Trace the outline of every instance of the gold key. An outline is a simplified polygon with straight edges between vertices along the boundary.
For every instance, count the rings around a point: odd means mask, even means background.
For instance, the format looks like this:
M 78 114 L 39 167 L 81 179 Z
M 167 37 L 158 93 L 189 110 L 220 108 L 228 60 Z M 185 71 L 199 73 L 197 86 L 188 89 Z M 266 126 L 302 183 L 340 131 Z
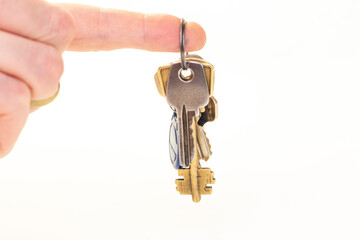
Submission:
M 209 159 L 212 154 L 211 149 L 211 145 L 209 140 L 203 127 L 197 124 L 196 128 L 197 132 L 197 137 L 198 151 L 200 159 L 202 159 L 206 161 Z
M 212 97 L 210 97 L 208 105 L 206 106 L 201 114 L 201 116 L 197 123 L 197 133 L 198 149 L 201 160 L 202 159 L 206 161 L 209 159 L 212 153 L 211 151 L 211 147 L 210 142 L 206 135 L 206 133 L 204 129 L 204 125 L 205 123 L 214 121 L 217 118 L 218 112 L 217 102 L 213 95 Z
M 208 122 L 212 122 L 216 120 L 218 116 L 218 106 L 217 101 L 214 96 L 212 96 L 209 98 L 209 102 L 207 106 L 205 106 L 201 114 L 201 116 L 198 122 L 198 123 L 200 126 L 204 126 L 204 124 Z
M 193 160 L 190 166 L 190 168 L 186 169 L 178 169 L 178 175 L 184 177 L 181 179 L 177 179 L 175 182 L 177 186 L 177 190 L 183 195 L 192 195 L 192 200 L 195 202 L 199 202 L 201 199 L 201 195 L 208 195 L 212 193 L 212 187 L 206 184 L 215 184 L 214 174 L 210 168 L 201 168 L 200 161 L 199 163 L 200 158 L 198 152 L 196 152 Z M 197 130 L 196 132 L 195 129 L 197 124 L 194 122 L 193 127 L 192 125 L 193 131 L 194 139 L 196 139 Z M 194 145 L 197 145 L 196 140 Z

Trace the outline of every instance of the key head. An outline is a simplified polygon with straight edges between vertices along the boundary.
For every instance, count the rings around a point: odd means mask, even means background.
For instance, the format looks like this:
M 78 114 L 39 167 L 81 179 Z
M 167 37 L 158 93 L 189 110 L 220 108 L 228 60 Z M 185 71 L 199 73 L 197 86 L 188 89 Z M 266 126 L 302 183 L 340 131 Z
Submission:
M 209 101 L 209 91 L 205 74 L 204 69 L 201 63 L 190 61 L 188 64 L 188 68 L 192 74 L 190 79 L 184 79 L 181 75 L 181 63 L 175 63 L 171 65 L 170 71 L 169 78 L 167 86 L 167 93 L 166 95 L 169 105 L 178 110 L 185 106 L 187 111 L 195 111 L 197 117 L 200 114 L 199 109 L 206 106 Z
M 198 125 L 203 126 L 205 125 L 205 123 L 214 121 L 217 119 L 218 115 L 218 104 L 216 99 L 215 99 L 214 96 L 210 97 L 208 105 L 205 107 L 203 112 L 201 112 L 201 116 L 199 120 L 198 121 Z
M 198 62 L 202 64 L 205 72 L 206 77 L 209 90 L 209 95 L 211 96 L 213 95 L 214 87 L 215 71 L 213 65 L 206 61 L 201 58 L 201 57 L 193 55 L 189 55 L 185 58 L 188 63 L 189 61 Z M 154 77 L 157 88 L 161 96 L 166 97 L 166 92 L 168 80 L 169 79 L 170 69 L 173 63 L 177 62 L 181 62 L 180 61 L 176 61 L 174 62 L 164 66 L 159 67 L 158 71 L 157 72 Z

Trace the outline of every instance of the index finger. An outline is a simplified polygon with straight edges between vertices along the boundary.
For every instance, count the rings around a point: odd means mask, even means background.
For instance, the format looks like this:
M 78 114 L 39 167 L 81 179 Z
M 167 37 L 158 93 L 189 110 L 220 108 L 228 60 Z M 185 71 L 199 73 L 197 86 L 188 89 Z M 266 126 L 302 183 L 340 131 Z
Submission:
M 119 10 L 101 8 L 76 4 L 61 4 L 73 15 L 76 29 L 75 37 L 68 50 L 73 51 L 89 51 L 110 50 L 124 48 L 129 48 L 142 49 L 152 51 L 162 51 L 179 52 L 180 19 L 174 16 L 163 14 L 148 14 Z M 202 27 L 196 23 L 188 21 L 185 31 L 186 51 L 195 51 L 201 49 L 204 45 L 206 41 L 206 34 Z

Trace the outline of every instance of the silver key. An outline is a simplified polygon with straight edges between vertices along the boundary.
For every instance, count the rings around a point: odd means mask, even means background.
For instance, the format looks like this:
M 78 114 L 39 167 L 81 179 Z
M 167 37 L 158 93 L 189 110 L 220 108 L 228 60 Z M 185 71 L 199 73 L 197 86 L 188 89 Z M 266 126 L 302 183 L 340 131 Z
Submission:
M 188 63 L 188 67 L 192 72 L 192 78 L 188 80 L 181 78 L 181 62 L 175 63 L 171 66 L 170 71 L 166 94 L 168 104 L 176 111 L 178 123 L 178 132 L 177 136 L 179 145 L 179 158 L 180 166 L 184 168 L 189 167 L 194 157 L 194 140 L 191 126 L 194 123 L 195 117 L 199 117 L 201 108 L 205 107 L 209 101 L 209 92 L 204 69 L 201 63 L 189 61 Z

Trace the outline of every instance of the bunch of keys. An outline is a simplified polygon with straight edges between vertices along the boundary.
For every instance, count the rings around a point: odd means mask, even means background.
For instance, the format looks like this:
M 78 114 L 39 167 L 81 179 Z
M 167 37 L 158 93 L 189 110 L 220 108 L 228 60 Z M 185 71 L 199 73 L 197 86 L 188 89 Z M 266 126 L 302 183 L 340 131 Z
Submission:
M 208 122 L 214 121 L 217 117 L 217 100 L 213 97 L 214 81 L 214 67 L 199 56 L 195 55 L 185 55 L 185 28 L 186 22 L 182 18 L 180 32 L 180 47 L 181 59 L 164 66 L 160 67 L 155 75 L 155 80 L 159 94 L 166 98 L 169 105 L 174 110 L 170 129 L 169 146 L 171 162 L 174 168 L 178 170 L 178 175 L 184 178 L 175 180 L 178 192 L 184 195 L 192 195 L 193 202 L 199 202 L 201 199 L 201 195 L 212 194 L 212 187 L 207 184 L 215 184 L 214 173 L 208 168 L 202 168 L 200 164 L 201 159 L 207 161 L 210 157 L 212 153 L 210 144 L 203 127 Z M 187 75 L 183 74 L 186 72 L 190 73 Z

